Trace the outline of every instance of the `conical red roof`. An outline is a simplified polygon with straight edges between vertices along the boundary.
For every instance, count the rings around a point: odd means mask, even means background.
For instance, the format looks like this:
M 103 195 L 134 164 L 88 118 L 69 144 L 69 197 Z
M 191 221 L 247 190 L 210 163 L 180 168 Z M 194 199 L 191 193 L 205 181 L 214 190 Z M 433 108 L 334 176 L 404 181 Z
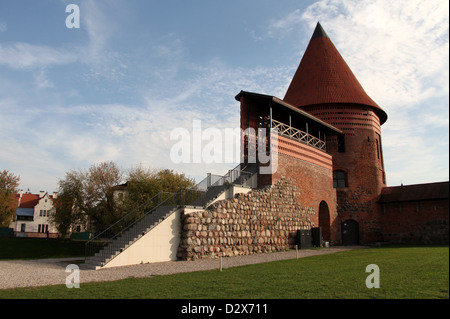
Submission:
M 374 108 L 382 125 L 387 119 L 387 114 L 369 97 L 360 84 L 349 67 L 319 23 L 318 23 L 298 68 L 284 98 L 285 102 L 300 108 L 310 105 L 336 103 L 347 103 L 367 105 Z

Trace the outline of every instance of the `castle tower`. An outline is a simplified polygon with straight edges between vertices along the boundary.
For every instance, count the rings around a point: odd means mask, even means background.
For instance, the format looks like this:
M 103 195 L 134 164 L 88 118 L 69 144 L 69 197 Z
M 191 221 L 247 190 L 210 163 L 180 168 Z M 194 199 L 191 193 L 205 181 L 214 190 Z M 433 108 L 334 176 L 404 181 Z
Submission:
M 327 153 L 332 154 L 333 176 L 333 185 L 336 190 L 338 217 L 341 225 L 342 243 L 349 244 L 381 240 L 381 232 L 378 220 L 379 211 L 376 201 L 386 184 L 381 137 L 381 126 L 387 119 L 387 115 L 366 93 L 320 24 L 318 23 L 298 68 L 283 100 L 291 105 L 303 110 L 342 131 L 342 135 L 327 136 Z

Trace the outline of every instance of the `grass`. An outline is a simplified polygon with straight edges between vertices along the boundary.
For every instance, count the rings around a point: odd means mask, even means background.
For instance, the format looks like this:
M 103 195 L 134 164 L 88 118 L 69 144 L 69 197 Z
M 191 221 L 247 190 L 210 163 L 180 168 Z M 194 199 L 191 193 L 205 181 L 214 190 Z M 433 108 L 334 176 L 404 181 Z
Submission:
M 404 247 L 382 247 L 362 249 L 291 260 L 273 262 L 225 269 L 221 273 L 217 270 L 161 276 L 140 279 L 132 278 L 118 281 L 97 283 L 82 283 L 80 289 L 68 289 L 65 285 L 31 288 L 0 290 L 0 298 L 45 298 L 84 299 L 88 298 L 103 299 L 127 298 L 138 299 L 146 298 L 154 299 L 318 299 L 449 299 L 449 246 L 432 246 Z M 366 277 L 370 274 L 364 271 L 369 264 L 378 264 L 380 271 L 380 288 L 368 289 L 365 284 Z
M 0 238 L 0 260 L 29 259 L 55 258 L 76 257 L 84 256 L 85 252 L 85 242 L 81 241 L 75 241 L 58 239 L 36 238 Z

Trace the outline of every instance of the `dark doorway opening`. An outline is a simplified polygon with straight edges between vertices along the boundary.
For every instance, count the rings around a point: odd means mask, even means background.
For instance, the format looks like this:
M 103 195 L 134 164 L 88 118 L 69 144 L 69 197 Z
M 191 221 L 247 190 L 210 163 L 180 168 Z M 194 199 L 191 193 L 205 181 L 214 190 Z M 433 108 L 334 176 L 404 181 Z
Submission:
M 342 227 L 342 241 L 343 245 L 359 245 L 359 225 L 356 221 L 352 220 L 347 220 L 343 222 Z
M 322 237 L 324 241 L 330 241 L 331 239 L 330 219 L 330 215 L 329 208 L 326 202 L 322 200 L 319 206 L 319 225 L 322 229 Z

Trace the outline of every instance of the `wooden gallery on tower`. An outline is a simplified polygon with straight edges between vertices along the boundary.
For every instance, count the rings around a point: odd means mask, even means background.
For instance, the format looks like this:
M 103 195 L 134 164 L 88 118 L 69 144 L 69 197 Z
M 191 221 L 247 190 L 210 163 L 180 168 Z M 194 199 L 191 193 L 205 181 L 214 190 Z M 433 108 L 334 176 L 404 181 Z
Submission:
M 258 132 L 258 128 L 269 127 L 276 131 L 269 136 L 277 139 L 277 165 L 272 174 L 258 174 L 258 187 L 272 185 L 283 178 L 290 178 L 298 189 L 298 199 L 303 205 L 314 208 L 317 213 L 309 216 L 312 225 L 321 229 L 323 239 L 333 244 L 355 244 L 386 241 L 391 242 L 448 242 L 449 220 L 448 202 L 449 194 L 448 182 L 392 187 L 387 187 L 383 155 L 381 127 L 387 120 L 387 113 L 368 96 L 320 24 L 318 23 L 297 70 L 283 99 L 268 95 L 242 91 L 235 98 L 240 101 L 241 129 L 253 128 L 252 132 Z M 245 160 L 249 161 L 247 141 L 249 137 L 245 137 Z M 268 145 L 274 145 L 269 140 Z

